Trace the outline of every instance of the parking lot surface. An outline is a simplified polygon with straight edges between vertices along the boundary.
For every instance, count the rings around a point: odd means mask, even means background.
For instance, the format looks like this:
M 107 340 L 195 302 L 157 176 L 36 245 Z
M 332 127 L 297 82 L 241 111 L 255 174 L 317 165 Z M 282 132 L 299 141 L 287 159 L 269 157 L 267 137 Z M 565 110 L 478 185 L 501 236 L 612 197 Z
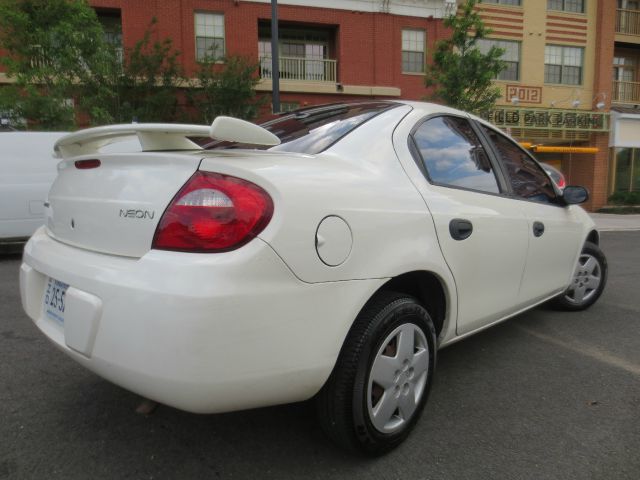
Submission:
M 609 260 L 609 283 L 601 300 L 587 312 L 563 313 L 540 307 L 441 351 L 434 385 L 425 413 L 408 441 L 389 455 L 375 460 L 350 456 L 329 445 L 316 423 L 311 403 L 219 415 L 192 415 L 162 405 L 150 416 L 134 413 L 142 398 L 98 378 L 53 348 L 21 310 L 17 279 L 20 260 L 18 256 L 0 256 L 0 479 L 199 479 L 203 478 L 268 479 L 372 479 L 640 479 L 640 232 L 605 232 L 601 244 Z

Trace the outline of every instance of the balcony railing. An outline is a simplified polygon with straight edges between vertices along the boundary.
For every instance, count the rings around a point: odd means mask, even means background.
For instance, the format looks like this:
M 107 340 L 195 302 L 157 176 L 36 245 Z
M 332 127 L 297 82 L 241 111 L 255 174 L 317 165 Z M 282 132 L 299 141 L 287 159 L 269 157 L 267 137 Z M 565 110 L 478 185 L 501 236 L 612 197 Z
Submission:
M 612 101 L 620 103 L 640 104 L 640 82 L 620 81 L 613 81 L 612 92 Z
M 638 10 L 617 9 L 616 24 L 616 33 L 619 33 L 629 35 L 640 35 L 640 11 Z
M 300 57 L 279 57 L 280 80 L 289 80 L 319 82 L 336 82 L 337 61 L 328 59 L 311 59 Z M 272 58 L 266 56 L 260 58 L 260 77 L 263 79 L 272 79 Z

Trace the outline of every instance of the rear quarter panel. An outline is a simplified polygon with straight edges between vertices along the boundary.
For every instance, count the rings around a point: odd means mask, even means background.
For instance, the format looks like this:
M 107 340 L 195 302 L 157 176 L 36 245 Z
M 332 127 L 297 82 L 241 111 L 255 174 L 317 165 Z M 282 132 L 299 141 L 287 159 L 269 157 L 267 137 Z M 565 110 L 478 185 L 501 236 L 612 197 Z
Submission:
M 431 217 L 421 197 L 407 177 L 395 154 L 392 143 L 392 136 L 395 126 L 412 108 L 401 106 L 381 114 L 359 127 L 325 152 L 312 156 L 303 155 L 278 157 L 276 153 L 266 155 L 259 159 L 239 159 L 234 162 L 226 162 L 219 158 L 204 158 L 200 169 L 240 175 L 263 186 L 273 196 L 275 207 L 273 221 L 260 235 L 288 265 L 298 278 L 308 283 L 391 277 L 414 270 L 429 270 L 446 279 L 449 274 L 438 246 Z M 331 267 L 322 262 L 316 251 L 316 232 L 321 221 L 331 215 L 340 217 L 349 225 L 352 235 L 352 246 L 350 254 L 342 264 Z

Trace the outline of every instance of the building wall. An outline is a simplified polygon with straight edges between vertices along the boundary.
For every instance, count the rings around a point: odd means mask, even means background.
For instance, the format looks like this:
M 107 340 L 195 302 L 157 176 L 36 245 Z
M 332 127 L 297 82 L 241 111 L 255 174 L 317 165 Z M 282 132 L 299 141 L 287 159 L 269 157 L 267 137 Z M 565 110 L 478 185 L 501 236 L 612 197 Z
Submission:
M 578 109 L 590 110 L 593 104 L 592 100 L 596 93 L 594 88 L 597 42 L 597 15 L 599 2 L 587 0 L 585 14 L 554 11 L 546 9 L 546 0 L 522 0 L 522 6 L 482 4 L 480 8 L 481 15 L 487 26 L 494 30 L 490 37 L 498 39 L 521 41 L 520 81 L 497 81 L 504 95 L 497 103 L 505 105 L 510 104 L 511 98 L 506 89 L 507 85 L 515 84 L 524 87 L 538 87 L 542 89 L 541 96 L 533 101 L 527 101 L 526 97 L 521 98 L 520 105 L 527 106 L 558 108 L 573 108 L 573 100 L 581 101 Z M 574 86 L 546 84 L 544 80 L 545 48 L 547 44 L 584 48 L 584 57 L 583 80 L 581 85 Z
M 322 94 L 337 98 L 384 97 L 398 97 L 421 100 L 427 93 L 422 75 L 403 74 L 401 70 L 402 28 L 425 29 L 427 50 L 424 56 L 429 57 L 436 41 L 447 36 L 440 17 L 398 15 L 381 11 L 371 11 L 371 5 L 385 2 L 356 2 L 363 5 L 363 11 L 293 5 L 287 3 L 315 5 L 319 2 L 279 2 L 279 22 L 302 26 L 325 26 L 336 28 L 336 58 L 338 62 L 338 86 L 308 82 L 281 82 L 282 100 L 311 104 L 323 99 Z M 142 36 L 154 17 L 158 20 L 155 28 L 157 39 L 169 37 L 180 52 L 185 72 L 191 76 L 196 68 L 194 12 L 224 13 L 225 19 L 225 33 L 226 53 L 258 59 L 258 21 L 271 19 L 271 8 L 268 3 L 230 0 L 142 0 L 135 2 L 120 0 L 91 0 L 90 4 L 97 8 L 117 9 L 121 11 L 124 48 L 133 46 Z M 423 13 L 439 13 L 444 2 L 424 1 Z M 267 80 L 257 89 L 271 91 L 271 83 Z M 417 2 L 398 2 L 412 4 Z
M 478 9 L 486 25 L 492 29 L 491 38 L 520 41 L 520 74 L 518 80 L 496 81 L 502 92 L 502 98 L 497 102 L 499 106 L 512 107 L 522 112 L 527 111 L 551 115 L 560 110 L 582 112 L 593 112 L 596 116 L 609 110 L 611 104 L 612 72 L 615 30 L 616 0 L 586 0 L 584 14 L 547 10 L 547 0 L 522 0 L 520 6 L 481 4 Z M 523 129 L 513 130 L 519 140 L 534 144 L 555 145 L 565 147 L 595 147 L 600 150 L 595 154 L 568 154 L 546 155 L 540 160 L 559 162 L 569 184 L 585 185 L 590 191 L 591 199 L 585 206 L 589 209 L 596 210 L 605 205 L 607 200 L 609 149 L 607 132 L 590 133 L 585 129 L 567 130 L 550 128 L 546 130 Z M 583 48 L 582 80 L 580 85 L 545 84 L 545 48 L 548 44 Z M 515 105 L 511 102 L 514 95 L 519 99 Z

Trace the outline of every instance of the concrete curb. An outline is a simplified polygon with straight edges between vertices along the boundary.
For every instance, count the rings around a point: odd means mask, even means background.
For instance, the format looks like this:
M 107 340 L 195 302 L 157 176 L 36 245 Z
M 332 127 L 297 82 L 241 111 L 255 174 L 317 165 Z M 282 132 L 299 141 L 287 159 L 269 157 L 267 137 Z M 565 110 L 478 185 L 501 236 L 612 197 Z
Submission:
M 617 214 L 611 214 L 594 213 L 589 214 L 596 224 L 597 229 L 602 232 L 625 231 L 640 231 L 640 215 L 634 214 L 625 215 Z

